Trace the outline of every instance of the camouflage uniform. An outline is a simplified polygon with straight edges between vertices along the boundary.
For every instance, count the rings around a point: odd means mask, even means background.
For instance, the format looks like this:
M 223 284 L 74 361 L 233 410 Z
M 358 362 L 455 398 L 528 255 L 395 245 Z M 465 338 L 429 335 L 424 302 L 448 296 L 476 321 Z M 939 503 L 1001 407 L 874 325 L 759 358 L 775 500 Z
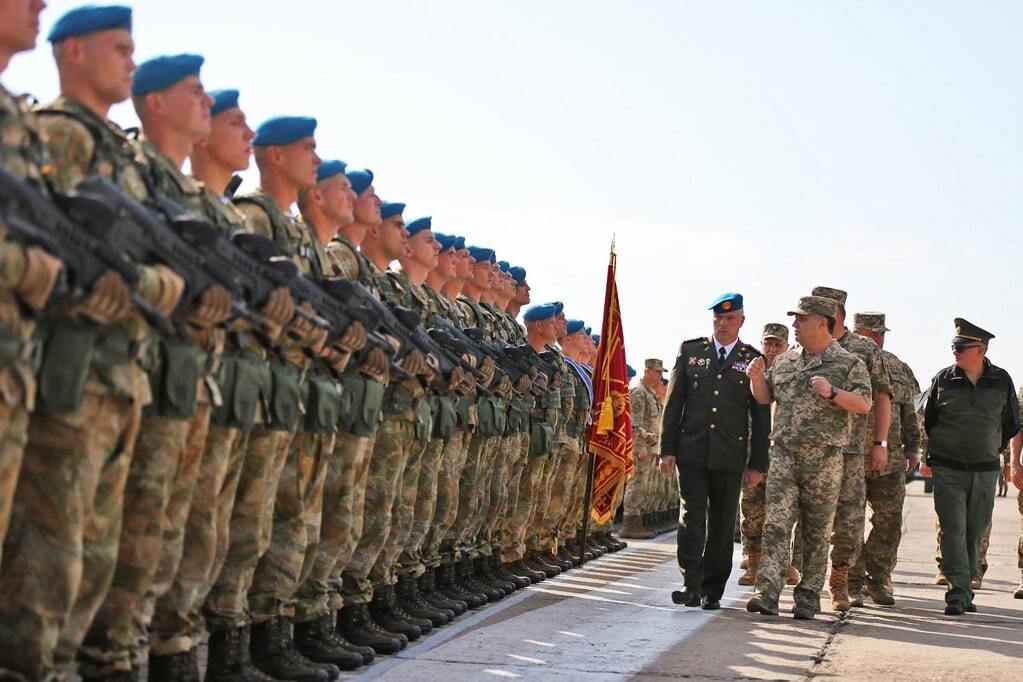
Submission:
M 145 642 L 154 597 L 167 589 L 180 561 L 185 526 L 208 429 L 211 404 L 219 405 L 219 390 L 213 376 L 224 340 L 220 330 L 207 330 L 187 339 L 155 334 L 149 379 L 155 400 L 145 411 L 124 494 L 124 510 L 116 569 L 110 589 L 85 636 L 80 654 L 82 674 L 91 677 L 119 670 L 129 670 L 140 644 Z M 154 145 L 144 139 L 137 142 L 138 154 L 145 159 L 151 185 L 163 194 L 202 215 L 201 185 L 181 173 Z
M 558 364 L 561 374 L 564 379 L 560 390 L 562 422 L 556 440 L 554 460 L 548 485 L 550 492 L 544 511 L 544 525 L 540 539 L 541 549 L 547 549 L 555 546 L 560 538 L 559 522 L 563 517 L 569 501 L 574 471 L 579 467 L 580 453 L 580 444 L 574 430 L 576 424 L 575 411 L 575 382 L 579 378 L 565 363 L 559 349 L 557 353 Z
M 844 452 L 841 490 L 835 515 L 834 531 L 831 538 L 832 546 L 831 562 L 834 567 L 848 569 L 857 561 L 863 545 L 863 532 L 865 521 L 865 506 L 866 492 L 864 454 L 869 454 L 870 449 L 865 447 L 865 443 L 873 443 L 873 432 L 867 433 L 867 415 L 852 415 L 850 422 L 850 436 Z M 860 358 L 865 364 L 870 375 L 873 394 L 884 392 L 890 395 L 892 391 L 889 372 L 881 356 L 880 350 L 872 340 L 847 331 L 837 342 L 842 348 Z
M 842 449 L 848 444 L 850 413 L 809 389 L 810 377 L 818 375 L 826 377 L 835 387 L 853 392 L 868 400 L 871 396 L 870 377 L 862 361 L 833 342 L 817 356 L 800 349 L 790 350 L 778 357 L 765 376 L 771 399 L 777 403 L 771 432 L 770 471 L 767 482 L 767 509 L 763 535 L 763 552 L 757 576 L 756 591 L 763 595 L 765 602 L 776 609 L 778 598 L 785 583 L 789 562 L 789 542 L 794 522 L 799 520 L 804 530 L 804 554 L 802 579 L 793 592 L 796 604 L 816 609 L 827 568 L 827 542 L 835 515 L 842 471 Z
M 641 383 L 630 389 L 636 471 L 634 478 L 627 484 L 623 502 L 625 515 L 636 515 L 655 510 L 659 501 L 657 486 L 657 460 L 648 440 L 659 437 L 661 413 L 661 407 L 653 391 Z M 643 460 L 638 457 L 642 453 L 648 453 L 648 459 Z
M 49 316 L 40 328 L 44 354 L 38 389 L 39 405 L 29 422 L 27 444 L 6 541 L 0 588 L 0 665 L 38 678 L 55 665 L 69 666 L 87 628 L 109 588 L 117 558 L 124 485 L 138 432 L 142 408 L 152 397 L 139 361 L 146 348 L 149 328 L 138 314 L 105 327 L 63 316 Z M 124 132 L 73 100 L 62 97 L 37 112 L 40 131 L 54 166 L 50 180 L 59 191 L 69 191 L 90 173 L 101 173 L 141 201 L 147 197 L 135 151 Z M 150 302 L 159 296 L 159 282 L 153 269 L 143 267 L 137 292 Z
M 185 652 L 195 647 L 203 630 L 202 605 L 219 573 L 227 554 L 229 523 L 248 442 L 248 432 L 255 424 L 264 425 L 267 417 L 264 394 L 268 390 L 270 378 L 266 351 L 247 328 L 235 327 L 227 336 L 217 378 L 223 404 L 212 409 L 205 446 L 201 456 L 182 541 L 183 551 L 176 571 L 162 563 L 143 607 L 144 615 L 151 611 L 150 652 L 163 656 Z M 201 200 L 204 215 L 228 234 L 247 230 L 244 215 L 232 204 L 202 186 Z
M 589 412 L 589 406 L 592 402 L 592 389 L 587 386 L 588 376 L 584 379 L 585 368 L 577 363 L 572 362 L 566 358 L 565 362 L 570 368 L 571 385 L 574 391 L 573 402 L 574 412 L 566 418 L 566 430 L 575 452 L 574 463 L 570 471 L 570 483 L 567 487 L 567 502 L 564 512 L 555 525 L 559 546 L 573 540 L 581 526 L 581 511 L 588 460 L 582 440 L 586 426 Z
M 920 433 L 912 398 L 919 392 L 919 386 L 909 366 L 889 351 L 881 351 L 884 361 L 891 374 L 893 395 L 891 425 L 888 437 L 889 462 L 884 470 L 866 472 L 866 500 L 871 506 L 871 530 L 860 555 L 850 574 L 850 586 L 858 589 L 866 580 L 891 592 L 891 574 L 895 566 L 902 530 L 902 514 L 905 492 L 906 450 L 919 451 Z M 866 448 L 873 440 L 873 414 L 869 413 L 866 428 Z
M 340 379 L 353 404 L 343 416 L 324 488 L 324 510 L 318 550 L 308 576 L 299 588 L 296 599 L 296 623 L 315 620 L 341 608 L 341 575 L 351 560 L 363 531 L 365 498 L 372 455 L 384 392 L 384 385 L 358 372 L 357 368 L 350 368 Z M 338 236 L 325 247 L 325 274 L 356 280 L 374 289 L 370 264 L 344 236 Z

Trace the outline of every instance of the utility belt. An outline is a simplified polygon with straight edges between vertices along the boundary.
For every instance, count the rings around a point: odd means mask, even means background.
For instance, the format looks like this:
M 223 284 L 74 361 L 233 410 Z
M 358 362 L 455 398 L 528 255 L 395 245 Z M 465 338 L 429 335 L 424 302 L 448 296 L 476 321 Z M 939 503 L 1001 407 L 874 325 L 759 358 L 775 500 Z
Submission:
M 940 466 L 960 471 L 973 472 L 998 471 L 1002 466 L 1000 460 L 996 459 L 984 462 L 975 462 L 969 463 L 945 458 L 929 453 L 928 452 L 926 460 L 929 466 Z

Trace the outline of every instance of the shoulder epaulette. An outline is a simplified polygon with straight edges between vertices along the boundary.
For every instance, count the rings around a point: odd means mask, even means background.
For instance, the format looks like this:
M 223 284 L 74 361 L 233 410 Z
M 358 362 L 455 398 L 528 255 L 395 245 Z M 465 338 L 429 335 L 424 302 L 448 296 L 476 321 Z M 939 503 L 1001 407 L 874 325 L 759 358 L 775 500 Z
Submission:
M 687 345 L 693 343 L 702 343 L 706 344 L 709 343 L 709 337 L 698 337 L 684 341 L 683 340 L 683 345 Z

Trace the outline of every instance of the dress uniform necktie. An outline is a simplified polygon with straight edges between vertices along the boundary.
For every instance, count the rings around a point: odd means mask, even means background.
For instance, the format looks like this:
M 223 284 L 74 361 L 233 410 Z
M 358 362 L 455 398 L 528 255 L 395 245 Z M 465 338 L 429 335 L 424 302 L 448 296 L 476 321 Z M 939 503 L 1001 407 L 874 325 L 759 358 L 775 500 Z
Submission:
M 718 364 L 719 368 L 724 365 L 726 357 L 725 347 L 720 347 L 719 349 Z

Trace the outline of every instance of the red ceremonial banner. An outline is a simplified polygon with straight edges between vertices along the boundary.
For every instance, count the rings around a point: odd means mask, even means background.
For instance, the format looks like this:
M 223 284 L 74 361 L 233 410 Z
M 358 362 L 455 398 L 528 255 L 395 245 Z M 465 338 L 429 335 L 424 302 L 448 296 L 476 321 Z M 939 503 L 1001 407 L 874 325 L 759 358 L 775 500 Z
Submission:
M 594 472 L 592 503 L 590 513 L 596 524 L 605 523 L 611 519 L 620 500 L 624 483 L 634 472 L 631 412 L 624 336 L 621 319 L 616 282 L 616 256 L 613 245 L 608 269 L 602 329 L 593 375 L 594 403 L 592 409 L 593 419 L 588 436 L 589 449 L 597 456 Z

